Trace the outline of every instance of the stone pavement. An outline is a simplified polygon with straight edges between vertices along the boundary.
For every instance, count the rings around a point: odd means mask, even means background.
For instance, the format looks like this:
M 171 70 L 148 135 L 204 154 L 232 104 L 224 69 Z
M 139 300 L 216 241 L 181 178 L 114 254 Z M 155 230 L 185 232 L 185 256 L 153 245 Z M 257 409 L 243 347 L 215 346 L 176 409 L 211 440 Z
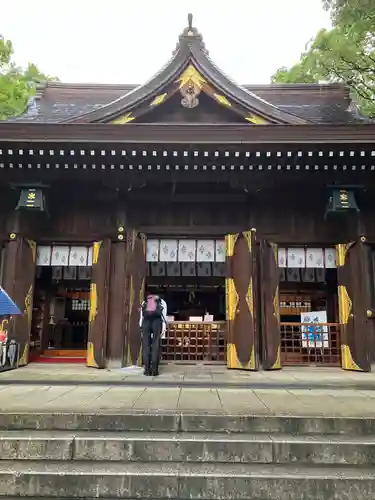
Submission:
M 254 372 L 234 370 L 228 370 L 222 365 L 191 365 L 175 364 L 161 365 L 160 377 L 143 377 L 141 369 L 131 370 L 98 370 L 75 364 L 42 364 L 34 363 L 20 369 L 0 373 L 0 384 L 41 384 L 50 385 L 72 384 L 83 385 L 88 384 L 126 386 L 139 385 L 143 386 L 195 387 L 218 388 L 226 387 L 237 388 L 281 388 L 285 389 L 300 388 L 343 388 L 375 390 L 375 373 L 365 373 L 350 371 L 344 371 L 338 368 L 304 367 L 291 368 L 287 367 L 280 371 L 262 371 Z
M 252 373 L 226 371 L 223 367 L 164 366 L 161 376 L 155 380 L 138 375 L 89 369 L 83 366 L 60 365 L 33 365 L 17 370 L 0 374 L 0 412 L 104 412 L 113 413 L 125 411 L 206 412 L 212 413 L 260 415 L 329 416 L 368 417 L 375 416 L 375 375 L 314 368 Z

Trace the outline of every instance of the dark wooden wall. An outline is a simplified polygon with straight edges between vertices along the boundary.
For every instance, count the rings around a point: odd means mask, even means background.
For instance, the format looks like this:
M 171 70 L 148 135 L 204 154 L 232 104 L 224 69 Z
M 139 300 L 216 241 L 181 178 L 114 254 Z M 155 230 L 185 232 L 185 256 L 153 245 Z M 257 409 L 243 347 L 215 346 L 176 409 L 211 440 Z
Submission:
M 282 244 L 334 244 L 347 241 L 360 235 L 365 235 L 368 241 L 375 244 L 375 200 L 369 193 L 360 203 L 361 212 L 352 216 L 333 215 L 325 219 L 325 210 L 329 192 L 325 189 L 312 189 L 297 187 L 290 189 L 273 187 L 249 193 L 224 183 L 220 185 L 206 183 L 202 186 L 185 185 L 183 189 L 170 183 L 164 185 L 152 184 L 128 192 L 105 188 L 99 184 L 69 183 L 50 190 L 48 198 L 48 214 L 34 213 L 22 213 L 20 229 L 24 236 L 43 242 L 75 241 L 90 242 L 106 237 L 116 239 L 119 220 L 129 228 L 134 228 L 151 235 L 206 235 L 215 234 L 219 235 L 256 228 L 259 239 L 266 238 Z M 12 229 L 12 222 L 17 199 L 13 194 L 0 200 L 0 234 L 4 241 Z
M 84 182 L 58 183 L 51 186 L 48 200 L 49 214 L 22 213 L 18 220 L 18 232 L 24 237 L 34 240 L 38 243 L 66 243 L 83 242 L 88 243 L 105 239 L 117 241 L 119 223 L 123 224 L 126 230 L 135 229 L 149 236 L 222 236 L 255 228 L 258 241 L 263 239 L 281 244 L 304 244 L 331 245 L 348 242 L 364 235 L 369 249 L 367 258 L 370 262 L 370 246 L 375 244 L 375 201 L 371 192 L 359 195 L 360 214 L 351 216 L 338 216 L 324 217 L 328 194 L 326 188 L 310 188 L 304 185 L 290 187 L 273 185 L 249 192 L 238 186 L 234 187 L 225 183 L 184 184 L 172 183 L 150 183 L 130 189 L 123 179 L 118 179 L 118 183 L 114 182 L 106 186 L 99 182 Z M 17 198 L 12 190 L 0 199 L 0 235 L 3 242 L 7 241 L 14 224 Z M 375 362 L 375 321 L 368 320 L 367 331 L 371 360 Z M 363 307 L 375 308 L 375 293 L 371 293 Z M 116 272 L 112 264 L 111 277 Z

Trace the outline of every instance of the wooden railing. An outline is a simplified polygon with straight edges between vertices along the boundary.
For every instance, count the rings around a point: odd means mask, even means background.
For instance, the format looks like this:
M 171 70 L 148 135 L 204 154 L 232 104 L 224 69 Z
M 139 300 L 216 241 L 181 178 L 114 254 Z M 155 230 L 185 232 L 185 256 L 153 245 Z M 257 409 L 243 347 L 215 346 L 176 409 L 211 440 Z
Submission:
M 280 327 L 281 337 L 281 361 L 282 365 L 314 365 L 339 366 L 341 361 L 341 353 L 340 330 L 339 324 L 335 323 L 314 324 L 290 323 L 281 323 Z
M 168 323 L 166 335 L 162 342 L 162 361 L 188 362 L 225 363 L 226 359 L 226 321 L 210 322 L 201 322 L 176 321 Z M 281 342 L 281 365 L 306 365 L 339 366 L 341 362 L 340 328 L 338 323 L 313 324 L 291 323 L 280 323 Z
M 162 361 L 201 362 L 225 362 L 226 356 L 226 321 L 206 322 L 191 322 L 176 321 L 168 323 L 166 335 L 162 342 Z

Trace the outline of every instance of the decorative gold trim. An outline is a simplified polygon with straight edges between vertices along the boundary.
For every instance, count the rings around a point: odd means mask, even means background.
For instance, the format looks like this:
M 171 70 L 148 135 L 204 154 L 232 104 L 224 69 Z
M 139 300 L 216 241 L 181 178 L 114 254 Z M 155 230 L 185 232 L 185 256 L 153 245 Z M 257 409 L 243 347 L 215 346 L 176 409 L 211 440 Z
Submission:
M 150 104 L 150 107 L 156 106 L 164 102 L 164 101 L 167 97 L 168 93 L 163 93 L 163 94 L 156 96 Z
M 249 362 L 247 364 L 243 365 L 240 361 L 238 357 L 236 347 L 234 343 L 227 343 L 227 367 L 230 369 L 234 369 L 251 370 L 256 371 L 255 352 L 255 347 L 253 344 Z
M 130 276 L 129 301 L 129 320 L 131 317 L 134 304 L 135 294 L 133 282 L 133 278 L 134 277 Z
M 281 369 L 281 347 L 279 344 L 277 351 L 277 355 L 275 363 L 272 366 L 271 370 Z
M 254 307 L 253 288 L 253 280 L 251 276 L 246 296 L 246 300 L 252 319 L 254 319 Z
M 28 364 L 29 350 L 29 345 L 30 344 L 26 343 L 23 350 L 21 357 L 19 359 L 19 363 L 18 361 L 19 366 L 23 366 Z
M 141 343 L 138 356 L 137 361 L 137 366 L 142 366 L 142 343 Z
M 96 283 L 92 282 L 90 286 L 90 298 L 89 319 L 89 323 L 91 323 L 95 320 L 97 313 L 98 302 L 97 293 L 97 288 Z
M 345 286 L 339 284 L 338 289 L 338 294 L 339 316 L 339 322 L 344 325 L 347 324 L 352 310 L 352 301 L 349 295 Z
M 145 300 L 144 297 L 145 282 L 145 278 L 143 278 L 141 283 L 139 295 L 139 303 L 141 307 L 143 300 Z
M 249 252 L 251 255 L 252 249 L 252 235 L 253 231 L 244 231 L 242 233 L 247 242 L 248 246 Z
M 137 234 L 136 236 L 136 231 L 133 229 L 131 232 L 131 236 L 130 234 L 131 240 L 131 251 L 134 251 L 136 238 Z
M 141 240 L 142 246 L 142 250 L 144 259 L 146 259 L 147 249 L 147 241 L 146 236 L 142 233 L 140 233 Z
M 179 87 L 180 89 L 185 86 L 189 84 L 193 84 L 194 85 L 200 89 L 202 89 L 203 84 L 207 83 L 206 82 L 204 78 L 191 63 L 183 72 L 176 81 L 176 82 L 180 84 Z
M 273 301 L 273 313 L 278 322 L 280 322 L 280 317 L 279 300 L 279 285 L 276 287 L 275 294 Z
M 247 121 L 253 124 L 260 125 L 265 125 L 270 123 L 263 118 L 259 116 L 252 114 L 254 113 L 249 113 L 245 118 Z
M 351 246 L 355 245 L 353 240 L 352 242 L 341 244 L 336 245 L 336 263 L 337 267 L 341 267 L 345 265 L 345 262 L 347 253 L 351 247 Z
M 32 254 L 32 261 L 35 265 L 36 261 L 37 247 L 36 242 L 32 240 L 26 239 L 26 241 L 28 244 L 31 250 Z
M 99 367 L 95 359 L 95 352 L 94 343 L 92 342 L 88 342 L 87 347 L 87 365 L 88 367 L 99 368 Z
M 226 278 L 225 283 L 226 287 L 226 321 L 233 321 L 236 315 L 239 298 L 235 286 L 233 278 Z
M 342 368 L 346 370 L 360 371 L 364 371 L 355 363 L 352 356 L 351 351 L 349 346 L 345 344 L 341 344 L 341 350 Z
M 228 99 L 223 95 L 220 95 L 216 93 L 213 93 L 213 95 L 218 102 L 223 105 L 229 107 L 233 106 L 232 105 Z
M 278 267 L 278 245 L 274 243 L 269 243 L 273 252 L 275 261 L 276 267 Z
M 239 234 L 229 234 L 225 236 L 226 252 L 226 256 L 228 257 L 232 257 L 234 254 L 234 250 L 236 242 L 239 236 Z
M 132 114 L 132 112 L 128 112 L 123 116 L 116 119 L 110 122 L 110 124 L 125 124 L 135 120 L 135 118 Z
M 130 343 L 128 343 L 127 349 L 126 362 L 126 366 L 131 366 L 132 364 L 132 360 L 130 348 Z M 142 345 L 141 345 L 137 359 L 136 366 L 142 366 Z
M 102 241 L 98 241 L 93 243 L 93 252 L 92 261 L 93 265 L 96 265 L 98 263 L 100 250 L 101 247 L 103 242 Z
M 27 319 L 28 331 L 30 335 L 30 329 L 32 320 L 32 316 L 33 296 L 33 285 L 31 284 L 27 293 L 25 297 L 24 304 L 24 313 Z

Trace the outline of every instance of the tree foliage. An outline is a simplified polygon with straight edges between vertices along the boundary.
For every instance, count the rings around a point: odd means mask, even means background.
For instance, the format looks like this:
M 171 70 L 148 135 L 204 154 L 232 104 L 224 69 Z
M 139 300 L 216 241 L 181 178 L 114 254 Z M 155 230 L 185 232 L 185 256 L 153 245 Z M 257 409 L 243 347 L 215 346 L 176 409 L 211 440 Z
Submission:
M 25 70 L 16 65 L 13 59 L 13 47 L 11 41 L 7 40 L 0 36 L 0 119 L 4 119 L 21 114 L 25 109 L 29 99 L 35 92 L 36 85 L 42 81 L 51 80 L 56 80 L 56 78 L 52 78 L 40 72 L 35 64 L 30 63 Z
M 353 97 L 358 103 L 363 114 L 375 117 L 375 0 L 324 0 L 324 7 L 330 11 L 333 27 L 329 30 L 323 29 L 319 31 L 314 39 L 309 42 L 298 63 L 290 68 L 281 67 L 272 78 L 272 82 L 297 83 L 344 82 L 349 86 Z

